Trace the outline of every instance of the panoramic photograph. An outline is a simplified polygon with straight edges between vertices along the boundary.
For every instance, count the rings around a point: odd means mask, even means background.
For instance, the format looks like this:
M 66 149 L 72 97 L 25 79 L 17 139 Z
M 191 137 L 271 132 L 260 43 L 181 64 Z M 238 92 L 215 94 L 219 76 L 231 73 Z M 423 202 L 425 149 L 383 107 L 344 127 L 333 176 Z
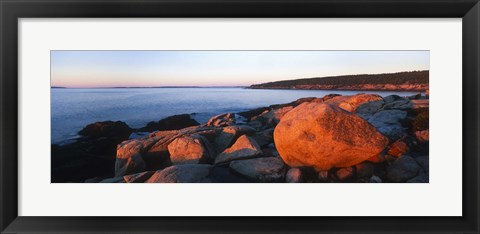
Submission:
M 206 50 L 184 51 L 93 51 L 55 50 L 50 52 L 51 68 L 51 183 L 429 183 L 429 51 L 210 51 Z

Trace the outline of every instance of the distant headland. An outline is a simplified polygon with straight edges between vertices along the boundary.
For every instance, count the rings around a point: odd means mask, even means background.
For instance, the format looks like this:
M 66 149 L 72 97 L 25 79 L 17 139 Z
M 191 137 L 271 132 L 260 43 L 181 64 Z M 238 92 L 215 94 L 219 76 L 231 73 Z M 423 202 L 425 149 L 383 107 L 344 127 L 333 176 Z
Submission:
M 428 90 L 429 84 L 429 73 L 428 69 L 423 71 L 410 71 L 394 73 L 370 74 L 348 75 L 339 76 L 321 77 L 297 79 L 278 81 L 252 85 L 247 88 L 254 89 L 295 89 L 318 90 L 355 90 L 388 91 L 424 91 Z

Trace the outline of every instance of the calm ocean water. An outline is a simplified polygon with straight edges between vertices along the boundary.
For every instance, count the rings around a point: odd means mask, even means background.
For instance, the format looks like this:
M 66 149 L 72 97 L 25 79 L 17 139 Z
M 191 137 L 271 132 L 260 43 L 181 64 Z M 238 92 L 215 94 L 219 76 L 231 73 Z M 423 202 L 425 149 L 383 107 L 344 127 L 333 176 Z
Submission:
M 52 143 L 60 143 L 78 137 L 77 133 L 87 124 L 99 121 L 118 120 L 126 122 L 130 127 L 135 128 L 143 127 L 147 123 L 151 121 L 157 121 L 168 116 L 185 113 L 189 114 L 196 113 L 192 116 L 200 123 L 205 123 L 212 115 L 228 112 L 238 112 L 269 105 L 287 103 L 303 97 L 322 97 L 327 94 L 336 93 L 344 95 L 350 95 L 358 93 L 374 93 L 384 96 L 395 94 L 406 96 L 415 94 L 419 92 L 343 91 L 319 90 L 269 90 L 234 88 L 112 88 L 108 89 L 51 89 L 51 131 Z

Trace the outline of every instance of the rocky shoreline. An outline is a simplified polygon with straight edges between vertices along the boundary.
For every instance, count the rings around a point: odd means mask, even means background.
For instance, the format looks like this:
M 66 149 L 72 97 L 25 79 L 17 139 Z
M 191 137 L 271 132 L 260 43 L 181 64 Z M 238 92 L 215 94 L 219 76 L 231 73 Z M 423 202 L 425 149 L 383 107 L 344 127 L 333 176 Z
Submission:
M 338 90 L 361 91 L 409 91 L 424 92 L 429 89 L 429 84 L 427 83 L 425 84 L 377 84 L 355 85 L 347 85 L 349 86 L 341 85 L 302 85 L 282 86 L 268 87 L 261 85 L 254 85 L 247 87 L 250 89 L 282 89 L 305 90 Z
M 52 145 L 52 183 L 72 182 L 100 183 L 230 183 L 271 182 L 278 183 L 319 182 L 323 183 L 336 182 L 367 183 L 399 182 L 427 183 L 429 179 L 429 110 L 429 98 L 421 95 L 406 97 L 391 95 L 383 98 L 374 94 L 360 94 L 349 96 L 332 94 L 319 98 L 302 98 L 290 103 L 269 106 L 238 113 L 226 113 L 212 117 L 206 124 L 200 124 L 187 114 L 172 116 L 134 130 L 124 123 L 111 121 L 92 123 L 79 132 L 82 137 L 68 145 Z

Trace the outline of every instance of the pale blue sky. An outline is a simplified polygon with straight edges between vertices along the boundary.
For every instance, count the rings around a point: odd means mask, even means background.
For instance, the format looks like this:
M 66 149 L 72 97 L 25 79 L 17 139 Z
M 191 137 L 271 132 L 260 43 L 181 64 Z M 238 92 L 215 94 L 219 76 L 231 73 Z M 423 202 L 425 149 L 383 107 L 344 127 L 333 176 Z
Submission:
M 354 74 L 370 74 L 420 70 L 429 70 L 429 51 L 51 51 L 51 85 L 67 87 L 107 87 L 176 86 L 241 86 L 280 80 Z

